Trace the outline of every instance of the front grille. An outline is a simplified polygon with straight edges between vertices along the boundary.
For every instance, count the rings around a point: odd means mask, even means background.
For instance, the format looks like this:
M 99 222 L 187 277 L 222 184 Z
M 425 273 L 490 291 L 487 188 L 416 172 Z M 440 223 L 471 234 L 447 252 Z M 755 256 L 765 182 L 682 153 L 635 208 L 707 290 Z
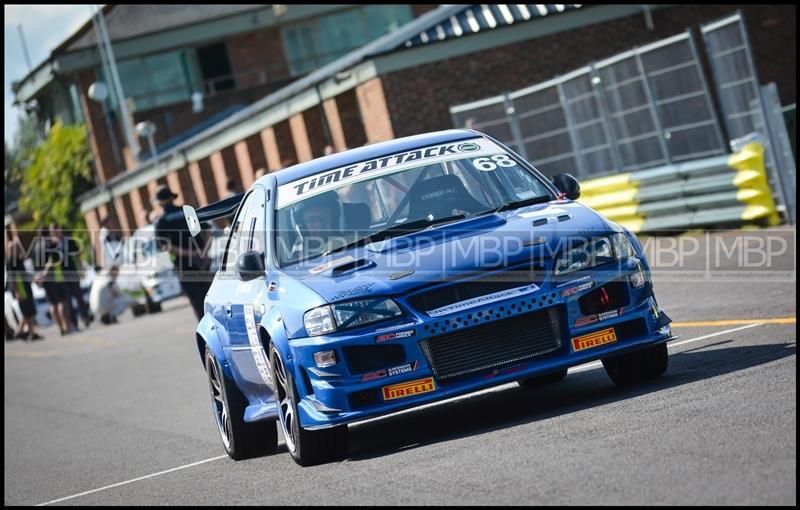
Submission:
M 542 267 L 538 265 L 530 265 L 521 267 L 496 271 L 468 281 L 461 281 L 419 293 L 408 298 L 408 303 L 417 310 L 425 312 L 477 297 L 520 287 L 534 283 L 538 283 L 541 279 L 541 274 Z M 462 274 L 458 279 L 465 278 Z
M 444 384 L 466 377 L 484 374 L 507 366 L 539 357 L 557 350 L 561 347 L 561 337 L 560 314 L 556 306 L 545 310 L 541 310 L 427 339 L 420 342 L 420 346 L 439 383 Z

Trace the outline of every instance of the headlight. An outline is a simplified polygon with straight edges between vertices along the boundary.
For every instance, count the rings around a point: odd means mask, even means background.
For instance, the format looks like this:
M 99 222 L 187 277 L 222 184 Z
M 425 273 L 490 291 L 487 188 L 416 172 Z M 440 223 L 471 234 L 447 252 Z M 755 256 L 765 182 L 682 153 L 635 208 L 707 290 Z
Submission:
M 615 233 L 610 236 L 616 259 L 619 260 L 636 255 L 635 251 L 628 237 L 623 233 Z
M 555 275 L 564 274 L 619 260 L 635 255 L 632 245 L 624 233 L 615 233 L 610 236 L 595 239 L 579 247 L 567 251 L 556 259 L 554 270 Z
M 315 308 L 305 313 L 304 318 L 304 324 L 309 336 L 315 336 L 331 332 L 336 330 L 329 306 L 325 306 L 323 307 Z
M 356 327 L 388 319 L 402 315 L 402 311 L 393 300 L 384 298 L 349 301 L 321 307 L 310 310 L 304 315 L 304 322 L 308 336 L 315 336 L 339 330 Z

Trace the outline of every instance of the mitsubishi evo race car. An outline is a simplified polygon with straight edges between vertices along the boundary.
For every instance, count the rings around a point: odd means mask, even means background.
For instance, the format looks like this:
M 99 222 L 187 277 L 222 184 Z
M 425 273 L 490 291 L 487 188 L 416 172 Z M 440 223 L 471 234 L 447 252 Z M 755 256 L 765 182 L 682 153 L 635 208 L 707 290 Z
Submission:
M 581 192 L 575 178 L 561 173 L 551 181 L 499 141 L 472 130 L 449 130 L 374 144 L 302 163 L 260 178 L 245 193 L 197 210 L 183 207 L 192 236 L 200 232 L 200 222 L 235 213 L 225 253 L 205 301 L 205 314 L 196 331 L 197 347 L 208 376 L 214 417 L 226 452 L 235 460 L 275 452 L 277 445 L 277 420 L 292 458 L 302 466 L 335 459 L 347 454 L 347 424 L 514 381 L 526 387 L 562 379 L 568 367 L 600 359 L 613 382 L 624 386 L 658 377 L 666 371 L 670 320 L 657 304 L 642 247 L 634 234 L 575 201 Z

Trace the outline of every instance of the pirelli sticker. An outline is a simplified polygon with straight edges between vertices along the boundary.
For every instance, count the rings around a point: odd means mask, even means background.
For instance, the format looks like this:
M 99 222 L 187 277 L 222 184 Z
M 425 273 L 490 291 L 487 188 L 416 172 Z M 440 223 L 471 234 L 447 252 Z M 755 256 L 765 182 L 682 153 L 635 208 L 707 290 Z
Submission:
M 410 381 L 383 387 L 382 390 L 384 402 L 386 401 L 403 398 L 434 391 L 436 389 L 433 377 L 428 377 L 428 378 Z
M 465 158 L 472 158 L 506 152 L 490 140 L 482 138 L 474 139 L 419 148 L 353 164 L 323 172 L 281 185 L 278 190 L 278 209 L 309 197 L 346 185 L 380 176 L 413 168 L 418 166 Z
M 617 338 L 613 327 L 592 333 L 572 338 L 572 345 L 574 352 L 616 342 Z

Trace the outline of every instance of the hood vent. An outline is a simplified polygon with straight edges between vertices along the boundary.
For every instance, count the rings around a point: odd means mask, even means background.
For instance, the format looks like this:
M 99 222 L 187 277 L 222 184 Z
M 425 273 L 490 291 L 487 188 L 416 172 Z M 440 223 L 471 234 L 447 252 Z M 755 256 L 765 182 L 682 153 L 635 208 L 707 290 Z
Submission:
M 376 266 L 375 262 L 367 259 L 359 259 L 334 267 L 332 271 L 332 276 L 337 277 L 352 272 L 366 269 L 371 268 Z
M 540 226 L 549 223 L 553 223 L 562 222 L 570 220 L 572 216 L 568 214 L 565 214 L 557 216 L 551 216 L 534 220 L 532 224 L 534 226 Z

